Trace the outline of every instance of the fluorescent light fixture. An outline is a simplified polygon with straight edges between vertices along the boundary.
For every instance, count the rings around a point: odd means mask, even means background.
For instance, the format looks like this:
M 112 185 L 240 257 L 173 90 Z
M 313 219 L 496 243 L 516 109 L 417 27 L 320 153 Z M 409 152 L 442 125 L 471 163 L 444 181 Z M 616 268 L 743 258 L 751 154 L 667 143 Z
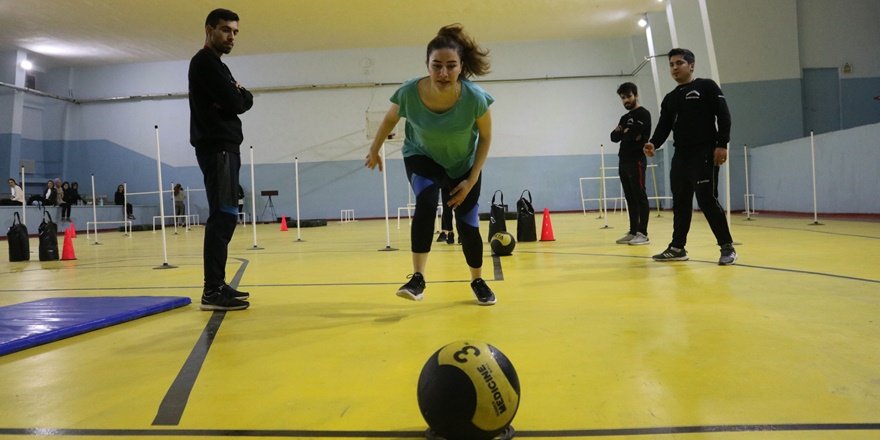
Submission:
M 33 69 L 33 63 L 30 61 L 26 59 L 20 63 L 21 68 L 27 71 L 29 71 Z
M 639 26 L 643 28 L 647 26 L 648 23 L 646 19 L 644 18 L 640 18 L 637 23 L 638 23 Z

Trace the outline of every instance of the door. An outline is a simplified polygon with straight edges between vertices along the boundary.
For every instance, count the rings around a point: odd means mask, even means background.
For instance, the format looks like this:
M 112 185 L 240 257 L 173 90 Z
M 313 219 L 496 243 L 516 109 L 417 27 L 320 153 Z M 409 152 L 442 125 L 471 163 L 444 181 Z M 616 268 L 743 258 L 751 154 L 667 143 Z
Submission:
M 840 83 L 838 68 L 810 68 L 803 70 L 803 86 L 804 124 L 805 136 L 808 136 L 811 130 L 816 134 L 833 131 L 841 129 Z

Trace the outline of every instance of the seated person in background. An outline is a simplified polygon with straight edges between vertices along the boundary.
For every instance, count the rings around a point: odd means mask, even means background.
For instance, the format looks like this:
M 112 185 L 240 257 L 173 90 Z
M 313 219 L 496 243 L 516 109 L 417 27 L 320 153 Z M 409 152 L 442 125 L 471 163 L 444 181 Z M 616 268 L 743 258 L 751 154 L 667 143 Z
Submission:
M 60 186 L 59 193 L 57 197 L 61 208 L 61 221 L 70 221 L 71 203 L 69 202 L 70 184 L 65 181 Z
M 29 198 L 28 203 L 34 205 L 49 206 L 53 206 L 57 204 L 57 188 L 56 190 L 53 180 L 48 180 L 46 188 L 42 195 L 34 195 Z
M 134 220 L 135 218 L 133 214 L 133 208 L 130 203 L 126 203 L 125 192 L 125 184 L 119 184 L 114 195 L 114 200 L 116 205 L 125 205 L 125 213 L 128 220 Z
M 71 182 L 69 191 L 65 191 L 65 196 L 68 200 L 70 205 L 78 205 L 86 203 L 81 196 L 78 191 L 79 187 L 78 182 Z
M 177 183 L 174 187 L 173 192 L 174 205 L 175 211 L 175 224 L 181 225 L 185 223 L 185 219 L 180 219 L 176 216 L 185 216 L 185 198 L 186 196 L 181 184 Z
M 11 199 L 6 199 L 0 200 L 0 205 L 11 206 L 19 206 L 23 204 L 25 199 L 23 190 L 17 183 L 15 179 L 9 177 L 8 182 L 11 193 Z

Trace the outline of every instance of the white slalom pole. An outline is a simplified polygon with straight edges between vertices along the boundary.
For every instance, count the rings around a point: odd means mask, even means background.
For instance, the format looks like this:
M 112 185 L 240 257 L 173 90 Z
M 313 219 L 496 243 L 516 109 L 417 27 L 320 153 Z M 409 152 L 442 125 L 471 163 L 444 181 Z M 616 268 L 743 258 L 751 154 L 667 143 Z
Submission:
M 751 212 L 753 208 L 751 205 L 750 196 L 749 174 L 748 161 L 748 149 L 747 145 L 743 145 L 744 157 L 744 163 L 745 185 L 745 205 L 747 220 L 751 220 Z
M 26 194 L 25 189 L 25 172 L 24 167 L 20 167 L 21 179 L 20 178 L 22 193 L 23 197 Z M 22 204 L 22 224 L 26 224 L 26 209 L 28 201 L 24 197 Z
M 186 206 L 184 214 L 185 214 L 185 222 L 187 232 L 191 229 L 190 220 L 190 188 L 186 186 L 185 190 L 186 196 L 185 194 L 186 200 Z
M 96 211 L 97 201 L 95 187 L 95 179 L 93 173 L 91 176 L 91 182 L 93 214 L 93 221 L 95 237 L 94 245 L 102 245 L 98 240 L 97 218 Z M 88 237 L 88 226 L 86 229 Z
M 164 259 L 162 265 L 154 268 L 155 269 L 168 269 L 176 267 L 168 264 L 167 249 L 164 205 L 163 190 L 161 164 L 161 150 L 160 146 L 158 125 L 154 126 L 156 136 L 157 156 L 156 162 L 157 164 L 157 176 L 159 195 L 158 193 L 159 201 L 163 250 L 163 255 Z M 125 208 L 127 210 L 127 204 Z
M 662 217 L 661 210 L 661 202 L 659 196 L 659 189 L 657 185 L 656 174 L 656 163 L 651 168 L 652 179 L 655 196 L 657 211 L 657 217 Z
M 295 180 L 296 212 L 297 242 L 302 242 L 301 235 L 300 208 L 300 185 L 298 167 L 298 158 L 296 157 L 294 158 L 295 172 Z
M 264 248 L 259 247 L 257 243 L 256 220 L 256 210 L 255 205 L 256 201 L 255 192 L 254 161 L 254 153 L 253 146 L 250 146 L 250 175 L 252 207 L 252 213 L 251 218 L 252 224 L 253 244 L 251 250 L 260 250 Z
M 730 189 L 730 161 L 728 157 L 728 160 L 723 164 L 725 173 L 725 193 L 726 219 L 729 230 L 731 227 L 731 212 Z
M 602 195 L 601 196 L 600 212 L 601 212 L 604 219 L 604 226 L 600 229 L 608 229 L 607 210 L 607 199 L 605 179 L 604 145 L 600 143 L 600 182 Z
M 391 247 L 390 232 L 390 226 L 388 202 L 387 177 L 387 166 L 385 157 L 386 149 L 386 144 L 384 141 L 381 150 L 383 188 L 384 198 L 384 206 L 386 233 L 386 245 L 384 249 L 380 249 L 380 251 L 392 251 L 397 249 Z
M 811 129 L 810 133 L 811 155 L 812 177 L 813 199 L 814 223 L 813 221 L 812 225 L 822 225 L 818 220 L 817 199 L 816 179 L 815 160 L 815 150 L 814 133 Z
M 123 229 L 124 235 L 128 236 L 127 229 L 127 221 L 129 221 L 128 216 L 128 212 L 127 193 L 128 195 L 127 187 L 127 183 L 123 181 L 123 196 L 124 200 L 123 207 L 124 216 L 123 219 Z

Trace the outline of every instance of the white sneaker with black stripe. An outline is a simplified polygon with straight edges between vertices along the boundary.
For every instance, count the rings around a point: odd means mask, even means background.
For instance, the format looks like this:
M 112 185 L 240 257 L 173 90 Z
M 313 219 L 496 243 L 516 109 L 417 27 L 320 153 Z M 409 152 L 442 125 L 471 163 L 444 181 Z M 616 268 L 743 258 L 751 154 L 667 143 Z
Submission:
M 639 232 L 636 235 L 633 239 L 628 242 L 629 245 L 645 245 L 650 244 L 650 239 L 645 235 Z
M 670 245 L 662 253 L 652 256 L 653 260 L 662 262 L 673 261 L 685 261 L 689 259 L 686 250 L 683 248 L 677 248 Z

